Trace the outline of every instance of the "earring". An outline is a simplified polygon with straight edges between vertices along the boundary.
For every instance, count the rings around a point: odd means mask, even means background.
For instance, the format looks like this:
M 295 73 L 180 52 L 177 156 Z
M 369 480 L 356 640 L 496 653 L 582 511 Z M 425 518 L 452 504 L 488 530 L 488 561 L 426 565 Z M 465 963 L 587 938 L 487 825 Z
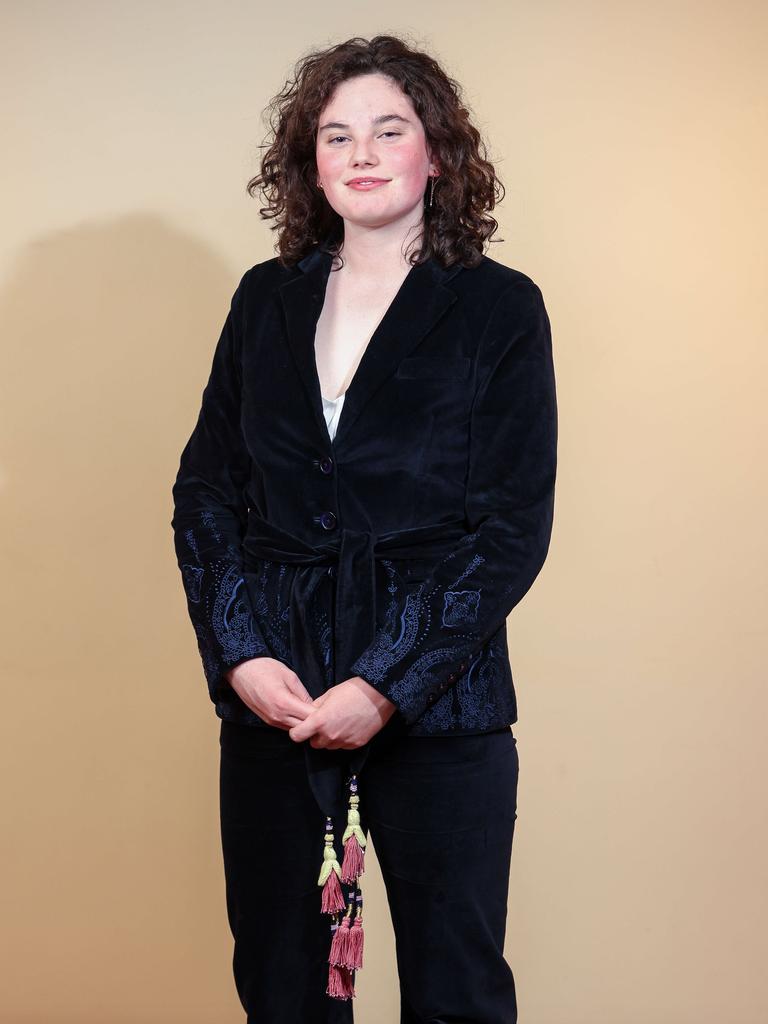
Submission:
M 323 187 L 322 183 L 318 180 L 317 185 L 318 188 L 322 190 L 323 188 Z
M 428 205 L 431 208 L 433 204 L 434 190 L 435 179 L 438 175 L 433 175 L 435 176 L 430 176 L 430 191 Z

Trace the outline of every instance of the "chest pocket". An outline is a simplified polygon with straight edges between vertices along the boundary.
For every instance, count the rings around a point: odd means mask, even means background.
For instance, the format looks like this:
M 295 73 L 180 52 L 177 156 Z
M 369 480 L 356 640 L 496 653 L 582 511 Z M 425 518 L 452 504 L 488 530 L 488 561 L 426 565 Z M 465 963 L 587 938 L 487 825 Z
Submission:
M 403 359 L 399 365 L 395 376 L 400 379 L 437 380 L 449 380 L 462 381 L 468 379 L 471 368 L 471 359 L 467 357 L 414 356 Z

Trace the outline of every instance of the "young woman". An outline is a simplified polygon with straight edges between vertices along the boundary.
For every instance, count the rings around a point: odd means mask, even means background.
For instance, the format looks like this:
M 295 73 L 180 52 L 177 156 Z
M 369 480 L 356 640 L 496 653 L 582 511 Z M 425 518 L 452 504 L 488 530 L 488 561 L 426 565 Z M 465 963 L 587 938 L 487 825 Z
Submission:
M 212 701 L 221 720 L 221 821 L 228 915 L 235 941 L 233 974 L 249 1023 L 351 1021 L 355 974 L 363 964 L 361 877 L 368 834 L 377 848 L 395 934 L 403 1022 L 460 1021 L 464 1024 L 513 1024 L 517 1017 L 514 979 L 503 953 L 518 771 L 513 725 L 518 715 L 507 648 L 506 617 L 527 592 L 545 561 L 553 523 L 557 418 L 550 326 L 540 290 L 531 278 L 484 255 L 483 246 L 498 226 L 490 215 L 500 186 L 456 86 L 432 57 L 389 35 L 349 41 L 301 59 L 293 80 L 273 102 L 274 139 L 249 190 L 265 194 L 264 216 L 277 219 L 279 255 L 247 270 L 234 294 L 215 353 L 197 424 L 183 452 L 173 492 L 175 547 Z

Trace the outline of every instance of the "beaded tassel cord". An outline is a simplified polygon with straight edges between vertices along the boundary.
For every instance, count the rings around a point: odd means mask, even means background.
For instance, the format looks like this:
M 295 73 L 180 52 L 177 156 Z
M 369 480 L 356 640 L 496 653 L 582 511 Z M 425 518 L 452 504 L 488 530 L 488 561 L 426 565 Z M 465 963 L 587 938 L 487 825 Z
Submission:
M 359 879 L 364 870 L 364 856 L 366 841 L 360 823 L 357 777 L 351 774 L 349 781 L 350 794 L 346 828 L 342 838 L 344 849 L 343 865 L 339 866 L 335 850 L 332 818 L 326 817 L 324 855 L 318 883 L 322 888 L 321 912 L 332 914 L 331 934 L 332 938 L 329 956 L 329 974 L 326 994 L 335 998 L 348 999 L 355 996 L 354 982 L 356 969 L 363 967 L 362 893 L 359 884 Z M 342 891 L 341 882 L 354 886 L 346 902 Z M 346 912 L 340 921 L 341 913 L 346 907 Z

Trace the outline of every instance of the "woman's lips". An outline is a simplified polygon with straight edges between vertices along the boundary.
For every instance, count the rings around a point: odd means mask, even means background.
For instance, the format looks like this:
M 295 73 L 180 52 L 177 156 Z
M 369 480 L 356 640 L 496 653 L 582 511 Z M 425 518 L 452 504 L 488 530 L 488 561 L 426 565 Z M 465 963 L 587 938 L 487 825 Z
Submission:
M 355 181 L 347 183 L 351 188 L 362 191 L 368 191 L 376 188 L 388 183 L 388 181 L 379 179 L 368 182 L 360 181 L 361 182 Z

